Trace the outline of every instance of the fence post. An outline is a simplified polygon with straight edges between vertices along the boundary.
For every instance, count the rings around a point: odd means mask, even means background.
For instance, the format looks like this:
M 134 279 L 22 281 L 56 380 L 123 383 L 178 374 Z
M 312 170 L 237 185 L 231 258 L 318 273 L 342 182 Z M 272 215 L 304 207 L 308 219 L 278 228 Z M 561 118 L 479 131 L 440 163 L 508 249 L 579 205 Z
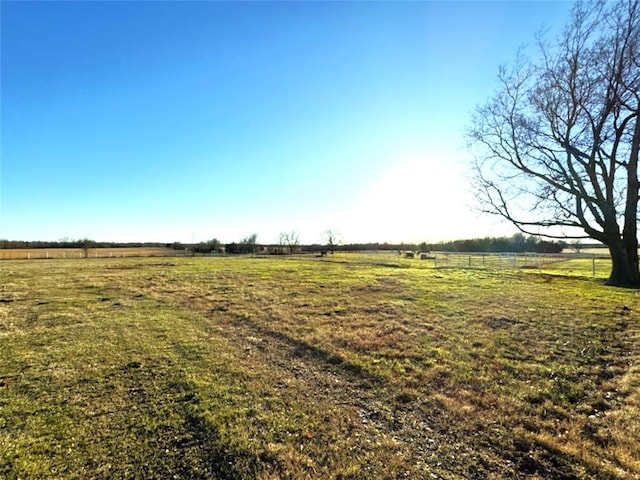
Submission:
M 596 271 L 595 254 L 592 254 L 592 276 L 595 277 Z

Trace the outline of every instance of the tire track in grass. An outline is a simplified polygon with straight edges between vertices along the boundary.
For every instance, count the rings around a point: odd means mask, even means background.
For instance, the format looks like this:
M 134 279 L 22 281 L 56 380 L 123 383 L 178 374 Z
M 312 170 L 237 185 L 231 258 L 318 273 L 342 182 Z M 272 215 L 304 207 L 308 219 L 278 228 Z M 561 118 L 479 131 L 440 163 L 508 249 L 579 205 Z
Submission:
M 200 329 L 226 344 L 225 351 L 241 370 L 263 377 L 263 383 L 247 382 L 246 388 L 259 386 L 274 417 L 287 402 L 295 405 L 310 430 L 295 431 L 305 452 L 311 449 L 309 468 L 297 472 L 318 478 L 339 460 L 337 455 L 321 457 L 313 443 L 350 448 L 364 459 L 357 465 L 379 476 L 391 473 L 399 477 L 403 471 L 420 476 L 433 473 L 442 478 L 516 478 L 532 477 L 577 478 L 575 472 L 584 471 L 579 459 L 542 444 L 521 439 L 508 432 L 509 424 L 499 420 L 476 431 L 479 425 L 465 428 L 464 410 L 449 404 L 456 398 L 428 394 L 426 398 L 421 398 L 420 389 L 406 392 L 397 389 L 401 383 L 387 382 L 377 377 L 360 378 L 359 374 L 370 372 L 353 362 L 339 356 L 342 350 L 313 343 L 314 334 L 307 335 L 297 329 L 304 327 L 304 318 L 286 317 L 301 313 L 294 303 L 280 303 L 286 294 L 307 302 L 310 316 L 316 307 L 327 306 L 339 316 L 326 323 L 330 329 L 349 321 L 349 298 L 343 295 L 329 301 L 308 296 L 304 288 L 316 288 L 318 283 L 310 280 L 304 285 L 288 285 L 276 289 L 275 300 L 270 300 L 269 291 L 283 279 L 263 282 L 257 274 L 227 270 L 223 272 L 186 272 L 183 277 L 168 273 L 151 284 L 146 294 L 177 309 L 194 312 Z M 291 452 L 278 446 L 274 454 L 283 465 Z M 323 280 L 324 298 L 329 299 L 336 293 L 330 283 Z M 308 407 L 308 403 L 329 414 L 322 417 Z M 251 412 L 258 420 L 265 421 L 258 412 Z M 317 328 L 312 319 L 306 328 Z M 303 459 L 290 458 L 289 465 Z M 460 299 L 454 299 L 448 303 L 459 304 Z M 166 281 L 170 276 L 173 283 L 169 286 Z M 325 427 L 319 421 L 327 417 Z M 285 317 L 278 319 L 279 309 Z M 285 472 L 286 466 L 274 471 Z M 512 440 L 519 445 L 510 446 Z
M 446 405 L 407 395 L 382 378 L 321 348 L 277 330 L 270 329 L 264 325 L 274 322 L 273 318 L 261 322 L 231 303 L 222 308 L 217 304 L 194 301 L 194 291 L 185 299 L 178 295 L 162 295 L 163 300 L 199 312 L 204 318 L 208 332 L 217 338 L 223 338 L 239 356 L 238 361 L 249 370 L 268 372 L 275 392 L 293 392 L 293 401 L 288 394 L 282 395 L 291 401 L 316 404 L 328 413 L 340 412 L 338 419 L 326 414 L 322 419 L 328 425 L 315 427 L 321 433 L 309 434 L 320 441 L 325 436 L 329 445 L 334 442 L 336 435 L 351 436 L 354 441 L 341 442 L 354 452 L 367 458 L 360 467 L 370 469 L 370 473 L 390 471 L 401 478 L 406 473 L 407 478 L 432 474 L 437 478 L 464 478 L 469 472 L 504 471 L 503 478 L 512 478 L 513 466 L 490 456 L 478 454 L 465 440 L 463 432 L 455 432 Z M 461 468 L 460 457 L 468 458 Z M 395 457 L 395 464 L 384 464 Z M 472 468 L 468 465 L 475 463 L 480 465 Z

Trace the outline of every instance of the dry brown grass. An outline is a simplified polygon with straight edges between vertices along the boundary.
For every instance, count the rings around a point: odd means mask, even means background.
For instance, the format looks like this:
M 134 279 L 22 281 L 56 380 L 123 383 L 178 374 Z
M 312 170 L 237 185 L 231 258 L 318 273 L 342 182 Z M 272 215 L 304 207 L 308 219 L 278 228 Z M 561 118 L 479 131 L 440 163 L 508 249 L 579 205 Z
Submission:
M 640 307 L 638 292 L 605 287 L 597 281 L 520 272 L 437 270 L 426 264 L 384 256 L 338 255 L 330 259 L 242 258 L 129 259 L 1 263 L 0 325 L 0 474 L 8 478 L 428 478 L 626 479 L 640 477 L 639 415 Z

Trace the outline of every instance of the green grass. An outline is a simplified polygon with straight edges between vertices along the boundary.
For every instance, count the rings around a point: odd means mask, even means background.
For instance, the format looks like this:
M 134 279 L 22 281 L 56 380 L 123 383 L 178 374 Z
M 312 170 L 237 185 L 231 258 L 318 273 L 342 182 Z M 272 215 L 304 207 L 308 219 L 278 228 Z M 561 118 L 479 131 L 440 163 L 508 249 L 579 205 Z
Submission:
M 640 395 L 639 292 L 606 287 L 598 280 L 524 271 L 433 269 L 431 263 L 407 260 L 390 255 L 337 254 L 328 258 L 216 258 L 2 261 L 0 273 L 0 478 L 274 478 L 554 478 L 617 479 L 640 478 Z

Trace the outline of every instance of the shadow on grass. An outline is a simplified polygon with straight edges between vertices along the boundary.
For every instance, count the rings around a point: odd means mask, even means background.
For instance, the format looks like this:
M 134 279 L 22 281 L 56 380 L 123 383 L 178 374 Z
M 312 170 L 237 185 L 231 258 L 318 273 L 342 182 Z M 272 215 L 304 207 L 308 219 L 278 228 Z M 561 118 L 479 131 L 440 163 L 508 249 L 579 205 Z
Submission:
M 291 349 L 291 355 L 307 361 L 312 361 L 313 365 L 320 364 L 320 368 L 341 373 L 352 380 L 378 386 L 385 382 L 384 377 L 371 373 L 364 367 L 348 360 L 323 348 L 313 345 L 306 341 L 295 338 L 285 333 L 274 330 L 258 324 L 247 316 L 241 316 L 236 319 L 236 323 L 251 329 L 259 335 L 264 337 L 268 337 L 286 345 Z
M 205 412 L 207 407 L 201 404 L 198 390 L 184 378 L 174 366 L 147 360 L 130 362 L 117 370 L 107 381 L 121 384 L 123 393 L 117 400 L 125 402 L 125 408 L 108 415 L 109 432 L 94 432 L 92 452 L 85 461 L 83 470 L 91 478 L 103 479 L 114 478 L 165 479 L 169 478 L 222 479 L 235 480 L 258 477 L 265 460 L 250 452 L 230 443 L 220 435 L 219 427 L 208 420 Z

